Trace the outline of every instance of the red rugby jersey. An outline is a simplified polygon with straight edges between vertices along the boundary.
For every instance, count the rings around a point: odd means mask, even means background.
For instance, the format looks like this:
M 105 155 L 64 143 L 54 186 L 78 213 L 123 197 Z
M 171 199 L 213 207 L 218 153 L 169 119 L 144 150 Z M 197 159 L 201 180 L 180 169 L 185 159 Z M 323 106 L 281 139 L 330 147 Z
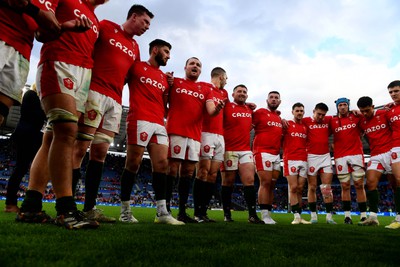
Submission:
M 174 78 L 174 82 L 169 94 L 169 109 L 166 126 L 168 134 L 173 134 L 191 138 L 200 142 L 205 105 L 207 101 L 213 101 L 213 97 L 210 90 L 209 86 L 205 86 L 204 83 L 192 81 L 180 78 Z
M 164 105 L 164 97 L 168 94 L 169 88 L 167 77 L 160 69 L 152 66 L 147 62 L 135 62 L 129 71 L 129 78 L 128 82 L 130 95 L 129 100 L 130 105 L 127 120 L 142 120 L 163 125 L 164 125 L 165 106 Z
M 3 3 L 0 7 L 0 39 L 12 47 L 19 52 L 22 56 L 28 60 L 30 59 L 31 52 L 33 45 L 34 36 L 34 32 L 37 28 L 36 22 L 29 16 L 23 13 L 18 12 L 8 7 Z
M 202 132 L 214 133 L 215 134 L 223 135 L 224 131 L 223 126 L 223 112 L 221 111 L 218 115 L 214 116 L 210 116 L 207 112 L 205 109 L 204 114 L 202 129 Z M 213 100 L 216 106 L 218 103 L 218 101 L 227 101 L 228 99 L 228 94 L 226 90 L 217 88 L 212 84 L 208 83 L 201 83 L 207 85 L 205 86 L 209 86 L 213 96 Z
M 361 118 L 354 115 L 355 114 L 350 113 L 347 117 L 342 117 L 334 116 L 331 121 L 330 126 L 332 131 L 334 143 L 334 157 L 338 158 L 346 156 L 363 154 L 362 144 L 360 138 L 361 130 L 359 127 L 359 123 Z
M 392 107 L 388 114 L 389 119 L 391 128 L 392 130 L 392 147 L 400 147 L 400 105 L 394 105 L 396 106 Z
M 94 49 L 94 64 L 92 72 L 92 77 L 90 89 L 112 98 L 119 103 L 122 104 L 122 91 L 129 68 L 131 67 L 135 60 L 140 61 L 140 56 L 139 47 L 132 35 L 127 34 L 118 24 L 107 20 L 100 21 L 100 33 Z
M 40 64 L 46 61 L 59 61 L 77 66 L 91 69 L 93 66 L 93 62 L 92 55 L 95 43 L 99 34 L 99 24 L 92 5 L 85 0 L 53 0 L 41 1 L 37 0 L 41 5 L 49 8 L 54 11 L 57 19 L 61 23 L 85 16 L 92 22 L 92 28 L 82 33 L 80 33 L 69 31 L 63 32 L 58 39 L 46 43 L 42 46 L 41 53 Z
M 306 161 L 307 159 L 306 143 L 307 137 L 307 130 L 306 126 L 302 123 L 297 123 L 291 120 L 288 123 L 288 128 L 283 130 L 283 158 L 285 161 L 290 160 L 297 160 Z
M 263 108 L 256 110 L 253 114 L 252 122 L 255 130 L 255 136 L 253 142 L 253 153 L 259 153 L 264 152 L 276 155 L 280 153 L 281 142 L 282 134 L 282 124 L 280 116 L 276 112 Z
M 371 156 L 381 154 L 389 151 L 392 147 L 392 141 L 391 143 L 392 133 L 389 124 L 388 112 L 384 110 L 375 110 L 372 118 L 368 119 L 362 116 L 360 123 L 360 127 L 365 135 L 367 136 L 371 152 Z
M 227 105 L 224 108 L 223 117 L 223 121 L 225 148 L 226 151 L 250 151 L 250 132 L 252 128 L 252 116 L 253 112 L 246 104 L 240 105 L 234 102 L 225 104 Z
M 321 123 L 316 122 L 312 117 L 307 117 L 302 120 L 303 124 L 307 127 L 307 141 L 306 145 L 308 154 L 312 154 L 321 155 L 329 153 L 329 137 L 331 133 L 330 131 L 329 124 L 333 116 L 325 116 Z

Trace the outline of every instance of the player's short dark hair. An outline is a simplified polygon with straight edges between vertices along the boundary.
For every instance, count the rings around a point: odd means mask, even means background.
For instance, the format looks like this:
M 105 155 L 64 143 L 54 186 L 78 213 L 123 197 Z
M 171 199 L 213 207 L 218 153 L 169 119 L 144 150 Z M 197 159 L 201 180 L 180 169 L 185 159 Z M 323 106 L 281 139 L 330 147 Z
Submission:
M 233 92 L 235 92 L 238 87 L 242 87 L 246 89 L 247 90 L 248 90 L 246 86 L 242 84 L 238 84 L 240 85 L 237 85 L 233 88 Z
M 156 39 L 151 42 L 150 41 L 149 48 L 149 54 L 151 54 L 152 49 L 155 47 L 161 47 L 166 46 L 170 49 L 172 48 L 171 44 L 163 40 L 159 39 Z
M 268 97 L 270 94 L 278 94 L 280 97 L 280 93 L 277 91 L 271 91 L 268 93 Z
M 218 77 L 226 73 L 226 72 L 223 68 L 219 67 L 215 67 L 211 72 L 211 78 Z
M 147 8 L 143 6 L 138 4 L 135 4 L 131 6 L 130 10 L 129 10 L 127 15 L 127 19 L 129 19 L 134 13 L 140 15 L 146 14 L 152 19 L 154 16 L 154 14 L 147 9 Z
M 327 111 L 329 110 L 328 106 L 324 103 L 321 102 L 321 103 L 316 104 L 315 109 L 315 110 L 318 109 L 324 111 L 328 112 Z
M 399 86 L 400 88 L 400 80 L 396 80 L 394 81 L 393 81 L 389 84 L 387 88 L 389 89 L 392 88 Z
M 185 64 L 186 67 L 189 61 L 189 60 L 194 59 L 198 60 L 201 64 L 201 61 L 196 57 L 192 57 L 188 58 Z
M 373 105 L 373 101 L 372 98 L 371 98 L 367 96 L 363 96 L 362 98 L 361 96 L 357 102 L 358 109 L 359 108 L 364 108 L 369 107 Z
M 303 107 L 304 109 L 304 105 L 302 103 L 299 102 L 295 103 L 292 107 L 292 111 L 297 107 Z

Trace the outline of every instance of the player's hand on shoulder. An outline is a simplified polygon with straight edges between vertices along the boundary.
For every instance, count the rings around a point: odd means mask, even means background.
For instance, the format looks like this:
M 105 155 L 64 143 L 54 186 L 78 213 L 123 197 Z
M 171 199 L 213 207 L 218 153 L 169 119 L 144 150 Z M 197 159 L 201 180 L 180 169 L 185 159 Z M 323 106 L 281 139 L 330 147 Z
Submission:
M 254 103 L 250 102 L 245 104 L 250 108 L 250 109 L 254 111 L 257 107 L 258 106 Z
M 285 119 L 281 119 L 282 126 L 285 130 L 286 129 L 289 127 L 289 122 Z
M 360 110 L 351 110 L 350 112 L 354 115 L 358 117 L 358 116 L 362 116 L 362 112 L 361 114 Z
M 92 22 L 86 17 L 82 17 L 80 18 L 76 18 L 76 19 L 64 22 L 61 27 L 63 31 L 83 32 L 84 32 L 88 30 L 92 27 Z
M 170 87 L 171 86 L 173 85 L 174 78 L 173 74 L 174 76 L 174 72 L 173 71 L 171 72 L 167 72 L 165 73 L 167 77 L 167 81 Z

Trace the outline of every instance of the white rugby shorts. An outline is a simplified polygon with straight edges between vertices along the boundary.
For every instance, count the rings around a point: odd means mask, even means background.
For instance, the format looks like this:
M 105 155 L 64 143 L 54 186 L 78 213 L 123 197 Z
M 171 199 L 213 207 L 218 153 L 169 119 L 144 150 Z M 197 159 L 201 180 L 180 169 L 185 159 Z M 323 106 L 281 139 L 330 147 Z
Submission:
M 164 126 L 159 124 L 141 120 L 135 121 L 127 121 L 127 145 L 137 145 L 145 147 L 150 143 L 154 143 L 168 146 L 168 136 L 166 130 Z
M 19 103 L 21 103 L 22 99 L 22 95 L 23 89 L 26 83 L 29 71 L 29 61 L 25 58 L 16 50 L 11 46 L 7 45 L 5 42 L 0 40 L 0 92 L 5 95 L 9 97 Z
M 83 124 L 96 128 L 101 128 L 119 134 L 120 123 L 122 114 L 122 105 L 112 98 L 95 91 L 90 90 L 86 104 L 85 111 L 83 119 Z
M 224 156 L 225 146 L 224 138 L 222 135 L 211 133 L 206 132 L 202 132 L 201 137 L 201 141 L 200 158 L 203 159 L 210 159 L 223 162 L 222 161 L 224 160 Z
M 308 175 L 313 176 L 317 176 L 318 173 L 333 173 L 332 166 L 331 157 L 329 153 L 324 154 L 320 155 L 314 154 L 309 154 L 307 155 Z
M 374 170 L 383 173 L 392 173 L 391 162 L 391 153 L 389 150 L 388 152 L 376 155 L 371 157 L 367 165 L 367 170 Z
M 169 149 L 169 158 L 194 161 L 196 162 L 199 161 L 200 147 L 200 142 L 190 138 L 176 135 L 169 135 L 169 140 L 170 144 Z
M 231 171 L 238 170 L 240 164 L 249 163 L 254 163 L 254 160 L 253 155 L 251 151 L 226 151 L 224 154 L 224 164 L 223 166 L 225 171 Z
M 338 175 L 352 173 L 354 170 L 354 166 L 364 168 L 364 160 L 363 155 L 351 155 L 349 156 L 341 157 L 335 159 L 336 171 Z
M 258 171 L 271 171 L 275 170 L 280 171 L 280 155 L 275 155 L 268 153 L 262 152 L 260 153 L 255 153 L 254 158 L 257 172 Z
M 306 161 L 296 160 L 285 160 L 284 163 L 284 176 L 295 176 L 299 175 L 301 177 L 307 178 L 307 163 Z

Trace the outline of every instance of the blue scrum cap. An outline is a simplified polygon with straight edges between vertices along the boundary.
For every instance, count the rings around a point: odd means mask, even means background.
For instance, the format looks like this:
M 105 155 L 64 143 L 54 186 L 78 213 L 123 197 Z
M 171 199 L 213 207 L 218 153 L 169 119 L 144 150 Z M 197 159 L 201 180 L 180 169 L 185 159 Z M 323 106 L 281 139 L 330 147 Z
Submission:
M 335 101 L 336 107 L 337 108 L 339 107 L 337 106 L 341 103 L 347 103 L 348 106 L 350 106 L 350 100 L 344 97 L 343 98 L 339 98 Z

